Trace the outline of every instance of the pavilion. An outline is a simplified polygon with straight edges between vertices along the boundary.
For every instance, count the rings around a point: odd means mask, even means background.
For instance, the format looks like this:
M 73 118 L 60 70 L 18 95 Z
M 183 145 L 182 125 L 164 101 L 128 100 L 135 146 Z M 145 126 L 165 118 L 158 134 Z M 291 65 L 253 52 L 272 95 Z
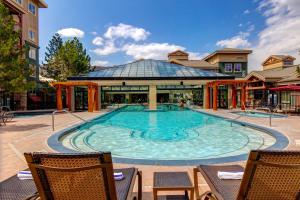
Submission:
M 158 103 L 176 103 L 181 99 L 189 99 L 194 102 L 197 101 L 197 105 L 216 110 L 220 106 L 221 102 L 226 101 L 226 109 L 230 106 L 236 107 L 237 99 L 241 101 L 240 105 L 244 105 L 246 97 L 245 86 L 246 88 L 246 81 L 238 81 L 234 80 L 235 77 L 221 73 L 183 66 L 165 61 L 148 59 L 142 59 L 127 64 L 119 65 L 77 76 L 69 77 L 67 82 L 58 82 L 53 84 L 57 90 L 57 106 L 59 110 L 62 109 L 62 89 L 66 88 L 66 105 L 71 111 L 78 110 L 79 105 L 86 105 L 89 112 L 100 109 L 103 106 L 110 103 L 144 103 L 148 104 L 150 110 L 156 110 Z M 241 98 L 237 98 L 237 90 L 241 90 Z

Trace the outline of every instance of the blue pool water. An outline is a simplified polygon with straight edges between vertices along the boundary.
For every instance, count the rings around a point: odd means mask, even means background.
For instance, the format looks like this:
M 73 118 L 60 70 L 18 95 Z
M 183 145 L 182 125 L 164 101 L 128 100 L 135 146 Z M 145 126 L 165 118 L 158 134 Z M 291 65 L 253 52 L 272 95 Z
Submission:
M 242 115 L 250 117 L 263 118 L 269 118 L 271 114 L 272 119 L 273 118 L 283 118 L 287 116 L 283 115 L 277 114 L 272 114 L 260 112 L 252 111 L 245 111 L 247 112 L 242 111 L 239 111 L 235 112 L 231 112 L 238 115 Z
M 78 151 L 86 152 L 89 151 L 111 151 L 114 157 L 137 159 L 162 160 L 185 160 L 217 158 L 240 155 L 247 153 L 252 149 L 263 149 L 271 146 L 277 141 L 274 137 L 266 133 L 237 124 L 231 126 L 230 122 L 223 119 L 202 113 L 187 109 L 182 109 L 173 105 L 163 105 L 158 108 L 159 112 L 150 112 L 143 106 L 127 106 L 83 125 L 60 140 L 65 147 Z

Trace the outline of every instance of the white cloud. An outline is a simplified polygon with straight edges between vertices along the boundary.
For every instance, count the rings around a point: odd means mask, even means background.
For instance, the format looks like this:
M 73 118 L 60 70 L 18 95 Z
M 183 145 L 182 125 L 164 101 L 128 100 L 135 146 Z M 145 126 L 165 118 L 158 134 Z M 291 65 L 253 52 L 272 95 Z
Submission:
M 103 47 L 101 48 L 97 48 L 91 51 L 93 52 L 97 55 L 102 56 L 104 56 L 112 54 L 117 52 L 121 50 L 120 49 L 116 47 L 113 41 L 107 41 Z
M 110 63 L 107 61 L 99 60 L 95 60 L 91 62 L 92 66 L 106 66 Z
M 99 46 L 103 45 L 103 38 L 98 36 L 94 38 L 92 42 L 93 44 Z
M 181 50 L 185 50 L 185 48 L 184 47 L 172 44 L 164 43 L 149 43 L 145 44 L 130 44 L 124 45 L 123 49 L 122 49 L 127 55 L 131 56 L 135 59 L 142 59 L 140 58 L 149 59 L 165 59 L 167 58 L 167 54 L 171 52 L 179 49 Z
M 94 31 L 90 33 L 93 35 L 97 35 L 97 33 L 98 32 Z
M 238 35 L 234 36 L 231 38 L 218 41 L 217 41 L 216 45 L 220 47 L 238 48 L 242 48 L 249 47 L 251 45 L 247 38 L 249 35 L 249 33 L 245 32 L 240 32 Z
M 202 53 L 192 52 L 187 52 L 189 55 L 189 59 L 192 60 L 200 60 L 208 55 L 210 54 L 208 53 L 204 53 L 200 54 Z
M 263 60 L 267 58 L 270 54 L 289 54 L 297 58 L 299 63 L 300 57 L 298 53 L 300 46 L 300 0 L 264 0 L 259 3 L 258 9 L 266 18 L 266 27 L 258 35 L 258 43 L 253 47 L 253 53 L 254 54 L 250 55 L 249 64 L 250 69 L 259 69 Z
M 83 38 L 85 33 L 83 33 L 85 32 L 81 30 L 76 28 L 66 28 L 59 30 L 56 32 L 62 36 L 60 37 L 74 37 Z
M 244 25 L 241 23 L 237 26 L 242 27 Z
M 248 9 L 244 10 L 243 14 L 244 13 L 245 14 L 249 14 L 250 12 Z
M 142 41 L 146 39 L 150 34 L 151 33 L 142 28 L 134 27 L 135 26 L 120 23 L 116 26 L 111 26 L 109 27 L 104 35 L 107 38 L 111 39 L 122 38 L 126 39 L 130 38 L 136 41 Z

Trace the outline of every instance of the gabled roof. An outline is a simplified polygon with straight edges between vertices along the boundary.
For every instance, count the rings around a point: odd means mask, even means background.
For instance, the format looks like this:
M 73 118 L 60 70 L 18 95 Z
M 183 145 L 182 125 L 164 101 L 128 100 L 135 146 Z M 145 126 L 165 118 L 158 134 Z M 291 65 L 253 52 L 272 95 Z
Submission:
M 220 68 L 216 65 L 211 64 L 204 60 L 173 60 L 169 61 L 169 62 L 185 66 L 190 67 L 192 67 L 204 69 L 218 69 Z
M 168 54 L 168 57 L 174 55 L 181 55 L 188 56 L 189 54 L 181 50 L 177 50 Z
M 252 50 L 245 49 L 231 48 L 222 48 L 224 49 L 220 49 L 215 51 L 204 58 L 203 60 L 206 60 L 216 55 L 217 54 L 230 54 L 235 53 L 244 54 L 248 54 L 252 53 Z
M 279 70 L 277 69 L 269 70 L 257 71 L 253 71 L 246 76 L 245 79 L 248 80 L 253 76 L 254 76 L 260 79 L 260 80 L 268 82 L 269 81 L 275 82 L 280 81 L 287 78 L 295 75 L 296 71 L 298 66 L 293 66 L 285 68 Z
M 269 62 L 273 59 L 279 61 L 277 62 L 283 61 L 289 58 L 290 59 L 293 61 L 297 58 L 292 57 L 294 56 L 286 55 L 272 55 L 268 57 L 262 64 L 264 66 L 268 64 L 268 62 Z
M 115 66 L 102 70 L 91 72 L 79 76 L 69 77 L 68 80 L 176 80 L 180 79 L 187 80 L 204 80 L 227 79 L 234 79 L 234 76 L 229 76 L 225 74 L 203 70 L 170 63 L 166 61 L 148 59 L 146 60 L 140 60 L 130 63 L 122 65 Z

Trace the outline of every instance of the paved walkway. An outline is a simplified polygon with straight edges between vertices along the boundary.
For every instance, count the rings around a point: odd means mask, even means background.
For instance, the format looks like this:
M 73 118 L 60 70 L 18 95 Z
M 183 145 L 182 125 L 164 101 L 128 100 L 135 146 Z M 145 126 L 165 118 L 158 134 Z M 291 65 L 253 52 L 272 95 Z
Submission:
M 24 152 L 41 151 L 48 152 L 52 152 L 53 150 L 47 146 L 47 138 L 53 134 L 51 124 L 51 115 L 43 115 L 27 118 L 16 118 L 5 126 L 0 127 L 0 182 L 15 174 L 21 170 L 27 168 L 23 155 Z M 287 118 L 275 118 L 272 120 L 273 128 L 284 134 L 290 139 L 290 144 L 287 149 L 300 150 L 300 116 L 291 116 Z M 152 187 L 153 171 L 188 171 L 192 179 L 192 174 L 193 166 L 170 166 L 134 165 L 143 172 L 143 183 L 144 199 L 152 199 Z M 55 116 L 56 131 L 80 122 L 80 120 L 68 114 L 59 114 Z M 268 119 L 264 118 L 258 118 L 242 117 L 240 120 L 268 127 Z M 85 119 L 89 119 L 102 114 L 106 111 L 93 113 L 83 112 L 78 112 L 77 115 Z M 226 110 L 220 110 L 216 112 L 209 110 L 207 112 L 235 119 L 236 115 L 235 115 Z M 200 177 L 199 184 L 202 193 L 208 189 L 208 188 L 202 177 Z M 133 166 L 126 164 L 114 164 L 114 168 L 127 167 Z M 243 161 L 238 163 L 244 165 Z

